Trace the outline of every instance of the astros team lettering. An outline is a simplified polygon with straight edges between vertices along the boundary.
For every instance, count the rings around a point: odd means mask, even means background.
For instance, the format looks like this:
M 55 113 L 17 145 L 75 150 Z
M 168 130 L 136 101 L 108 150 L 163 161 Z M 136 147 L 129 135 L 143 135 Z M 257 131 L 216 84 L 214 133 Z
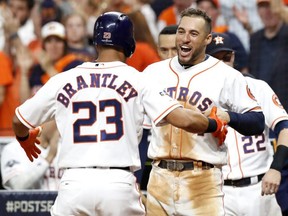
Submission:
M 189 88 L 185 87 L 181 87 L 177 90 L 176 87 L 169 87 L 171 88 L 167 88 L 167 92 L 170 97 L 174 97 L 175 95 L 176 90 L 180 92 L 179 93 L 176 99 L 179 101 L 186 102 L 187 100 L 189 104 L 193 106 L 197 106 L 198 109 L 203 112 L 204 111 L 208 109 L 212 103 L 212 100 L 208 98 L 203 98 L 203 95 L 198 91 L 192 92 L 194 93 L 189 93 Z M 188 96 L 188 95 L 191 95 L 189 99 Z M 198 107 L 197 105 L 198 103 Z
M 131 98 L 138 96 L 137 92 L 129 82 L 125 81 L 124 81 L 119 84 L 115 84 L 117 80 L 118 76 L 117 75 L 107 74 L 103 74 L 91 73 L 90 76 L 90 80 L 85 80 L 82 76 L 78 76 L 76 79 L 77 86 L 74 86 L 70 83 L 68 83 L 63 87 L 64 93 L 59 93 L 57 97 L 57 101 L 61 103 L 67 108 L 70 102 L 70 99 L 79 91 L 83 89 L 90 88 L 109 88 L 114 90 L 119 93 L 118 94 L 122 96 L 127 103 Z

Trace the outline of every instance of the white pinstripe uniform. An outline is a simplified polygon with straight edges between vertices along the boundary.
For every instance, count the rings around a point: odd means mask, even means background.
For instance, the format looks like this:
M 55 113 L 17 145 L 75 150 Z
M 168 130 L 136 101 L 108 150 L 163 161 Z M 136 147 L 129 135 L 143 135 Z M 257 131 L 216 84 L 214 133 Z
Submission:
M 93 63 L 85 63 L 71 70 L 55 75 L 30 99 L 16 109 L 16 114 L 22 123 L 31 128 L 41 124 L 48 120 L 55 118 L 58 129 L 62 139 L 59 160 L 59 168 L 66 168 L 61 181 L 58 196 L 51 210 L 51 215 L 145 215 L 144 208 L 140 200 L 140 196 L 133 173 L 126 170 L 122 170 L 114 167 L 129 167 L 132 172 L 140 168 L 138 145 L 142 135 L 142 128 L 144 112 L 148 114 L 155 124 L 162 123 L 162 119 L 171 111 L 181 105 L 157 88 L 150 88 L 146 82 L 143 74 L 121 62 L 117 62 Z
M 218 168 L 204 170 L 170 171 L 166 169 L 159 168 L 157 165 L 159 159 L 172 160 L 182 160 L 187 161 L 196 160 L 200 160 L 217 166 L 221 166 L 227 162 L 226 157 L 227 152 L 225 146 L 218 147 L 217 140 L 210 134 L 204 134 L 200 135 L 187 133 L 184 131 L 169 125 L 159 128 L 153 127 L 151 140 L 148 151 L 148 156 L 155 161 L 150 176 L 148 187 L 148 196 L 147 211 L 148 215 L 196 215 L 198 211 L 202 215 L 223 215 L 224 211 L 223 206 L 223 199 L 221 170 Z M 171 97 L 176 99 L 187 108 L 196 108 L 203 113 L 214 105 L 221 109 L 233 111 L 239 113 L 243 113 L 251 110 L 260 108 L 256 101 L 248 95 L 247 84 L 242 74 L 217 59 L 210 57 L 204 61 L 185 70 L 180 64 L 179 64 L 177 55 L 176 57 L 153 64 L 144 69 L 144 73 L 150 74 L 151 78 L 156 79 L 159 85 L 163 86 Z
M 265 117 L 265 129 L 262 135 L 252 136 L 244 136 L 236 132 L 231 128 L 229 128 L 225 143 L 228 147 L 228 163 L 223 169 L 224 179 L 238 180 L 245 178 L 250 178 L 251 184 L 242 187 L 224 186 L 225 200 L 225 207 L 227 215 L 243 215 L 243 214 L 252 216 L 275 215 L 281 215 L 281 211 L 275 199 L 275 195 L 261 196 L 261 181 L 259 181 L 257 176 L 267 172 L 273 159 L 273 148 L 269 139 L 269 128 L 273 129 L 277 123 L 283 120 L 288 120 L 287 112 L 283 108 L 278 98 L 272 89 L 266 82 L 248 77 L 246 77 L 248 83 L 251 90 L 261 106 Z

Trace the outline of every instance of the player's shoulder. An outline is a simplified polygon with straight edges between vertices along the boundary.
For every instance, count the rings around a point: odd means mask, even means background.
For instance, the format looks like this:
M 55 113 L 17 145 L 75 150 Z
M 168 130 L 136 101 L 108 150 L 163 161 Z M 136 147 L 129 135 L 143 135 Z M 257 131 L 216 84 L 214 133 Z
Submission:
M 258 87 L 256 88 L 263 88 L 261 89 L 267 88 L 271 88 L 267 82 L 263 80 L 258 79 L 254 77 L 249 76 L 245 76 L 245 80 L 246 79 L 248 84 L 250 85 L 254 85 Z
M 171 62 L 171 59 L 167 59 L 163 60 L 160 60 L 160 61 L 149 64 L 143 71 L 144 73 L 156 71 L 162 68 L 169 67 L 169 63 Z
M 217 71 L 217 73 L 220 73 L 230 75 L 241 75 L 241 73 L 239 71 L 232 67 L 228 65 L 222 61 L 212 56 L 208 55 L 208 57 L 206 61 L 202 62 L 202 65 L 206 65 L 204 66 L 209 70 Z

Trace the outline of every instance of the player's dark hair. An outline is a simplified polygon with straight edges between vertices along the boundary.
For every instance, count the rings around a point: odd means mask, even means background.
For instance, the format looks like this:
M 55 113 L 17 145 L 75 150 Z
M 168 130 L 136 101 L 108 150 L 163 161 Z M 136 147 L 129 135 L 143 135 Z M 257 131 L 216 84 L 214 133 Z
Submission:
M 192 8 L 188 8 L 184 10 L 180 13 L 181 19 L 186 16 L 191 17 L 201 17 L 205 20 L 207 33 L 210 34 L 212 30 L 212 19 L 203 11 L 199 9 Z
M 165 27 L 160 31 L 159 35 L 172 35 L 177 33 L 178 25 L 170 25 Z
M 26 0 L 29 11 L 30 9 L 31 11 L 34 6 L 35 4 L 35 1 L 33 0 Z

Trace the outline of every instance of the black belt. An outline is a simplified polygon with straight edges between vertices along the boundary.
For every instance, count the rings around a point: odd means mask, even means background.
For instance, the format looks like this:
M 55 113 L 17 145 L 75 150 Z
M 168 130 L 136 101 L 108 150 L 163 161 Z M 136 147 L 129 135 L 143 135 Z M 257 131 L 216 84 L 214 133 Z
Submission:
M 130 171 L 130 167 L 110 167 L 94 166 L 91 166 L 87 167 L 70 167 L 65 169 L 118 169 Z
M 251 185 L 249 184 L 254 183 L 251 180 L 253 177 L 245 177 L 247 178 L 243 178 L 238 180 L 224 180 L 224 185 L 230 186 L 241 187 Z M 254 182 L 256 183 L 260 182 L 262 179 L 264 175 L 265 174 L 261 174 L 255 177 L 257 177 L 257 182 Z
M 172 160 L 161 160 L 159 164 L 158 163 L 158 167 L 165 169 L 167 169 L 171 171 L 180 171 L 189 170 L 200 169 L 205 170 L 215 167 L 212 164 L 201 161 L 182 162 L 180 161 L 174 160 Z

